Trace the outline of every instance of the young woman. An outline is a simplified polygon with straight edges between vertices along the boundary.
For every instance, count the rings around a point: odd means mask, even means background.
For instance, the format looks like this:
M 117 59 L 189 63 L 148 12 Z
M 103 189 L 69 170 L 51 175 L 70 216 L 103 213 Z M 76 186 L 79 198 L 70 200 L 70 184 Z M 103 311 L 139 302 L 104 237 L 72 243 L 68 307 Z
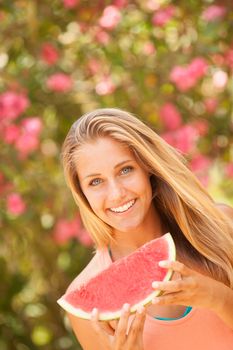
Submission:
M 232 225 L 233 209 L 227 206 L 216 204 L 197 179 L 188 169 L 182 156 L 164 141 L 150 128 L 137 118 L 127 112 L 116 109 L 99 109 L 84 115 L 72 125 L 63 145 L 62 155 L 65 177 L 77 204 L 84 224 L 96 244 L 95 255 L 87 266 L 68 288 L 68 292 L 95 275 L 114 261 L 128 255 L 143 244 L 168 232 L 173 236 L 177 250 L 177 262 L 162 262 L 161 266 L 172 268 L 176 274 L 170 282 L 153 283 L 153 288 L 164 291 L 163 295 L 154 299 L 152 304 L 145 306 L 132 316 L 129 312 L 129 305 L 124 305 L 121 318 L 117 321 L 106 322 L 98 321 L 98 310 L 93 310 L 91 321 L 84 320 L 68 314 L 72 328 L 84 350 L 153 350 L 181 349 L 230 350 L 233 346 L 233 234 Z

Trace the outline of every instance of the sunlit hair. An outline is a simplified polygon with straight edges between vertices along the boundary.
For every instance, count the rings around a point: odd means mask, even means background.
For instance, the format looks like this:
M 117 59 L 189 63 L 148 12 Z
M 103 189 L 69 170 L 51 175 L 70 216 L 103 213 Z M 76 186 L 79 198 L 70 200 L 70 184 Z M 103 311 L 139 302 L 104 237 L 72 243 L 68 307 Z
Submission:
M 100 137 L 109 137 L 129 147 L 136 159 L 151 175 L 150 179 L 154 194 L 154 204 L 167 228 L 172 234 L 178 251 L 178 255 L 205 269 L 206 273 L 223 282 L 233 287 L 233 238 L 232 225 L 229 218 L 217 208 L 213 200 L 198 180 L 186 166 L 184 157 L 160 137 L 148 126 L 130 113 L 117 109 L 98 109 L 84 115 L 73 124 L 64 142 L 62 150 L 62 160 L 66 181 L 72 192 L 75 201 L 79 208 L 83 224 L 94 240 L 97 249 L 108 245 L 113 238 L 113 231 L 111 227 L 95 215 L 80 187 L 79 181 L 76 170 L 78 166 L 78 149 L 87 142 L 93 142 Z

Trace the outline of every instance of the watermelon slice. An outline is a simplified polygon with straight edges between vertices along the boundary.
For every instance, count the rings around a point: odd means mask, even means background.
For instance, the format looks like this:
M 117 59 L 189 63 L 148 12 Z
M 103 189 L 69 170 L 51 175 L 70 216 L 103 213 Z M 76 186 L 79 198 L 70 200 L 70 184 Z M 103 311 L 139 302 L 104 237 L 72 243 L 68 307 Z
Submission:
M 175 260 L 176 255 L 175 244 L 169 232 L 161 237 L 148 242 L 129 255 L 114 262 L 108 267 L 95 276 L 89 279 L 85 284 L 81 285 L 75 290 L 65 294 L 57 301 L 60 306 L 68 312 L 83 319 L 90 319 L 92 308 L 99 308 L 99 320 L 109 320 L 119 318 L 121 314 L 121 310 L 124 303 L 129 303 L 131 307 L 129 312 L 135 312 L 138 306 L 150 303 L 153 297 L 157 296 L 162 292 L 152 289 L 152 281 L 168 281 L 172 275 L 172 270 L 161 268 L 157 263 L 162 260 Z

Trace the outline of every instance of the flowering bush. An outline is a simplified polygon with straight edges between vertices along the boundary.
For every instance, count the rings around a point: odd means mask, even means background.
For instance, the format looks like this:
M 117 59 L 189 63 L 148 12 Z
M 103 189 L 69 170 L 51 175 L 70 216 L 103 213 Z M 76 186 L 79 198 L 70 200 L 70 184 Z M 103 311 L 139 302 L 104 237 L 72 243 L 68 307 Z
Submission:
M 77 345 L 72 335 L 67 335 L 66 323 L 62 323 L 62 313 L 56 302 L 70 282 L 82 269 L 90 259 L 93 243 L 81 222 L 78 210 L 65 184 L 60 163 L 61 144 L 72 122 L 85 112 L 101 107 L 116 107 L 128 110 L 145 119 L 169 143 L 185 155 L 187 164 L 218 201 L 233 203 L 232 115 L 233 77 L 233 29 L 232 25 L 233 7 L 230 1 L 186 1 L 160 0 L 134 1 L 124 0 L 102 1 L 58 0 L 52 1 L 20 0 L 10 1 L 4 0 L 1 5 L 0 16 L 1 24 L 0 77 L 0 138 L 1 148 L 0 191 L 1 195 L 0 234 L 1 243 L 0 256 L 1 281 L 3 296 L 0 302 L 1 328 L 0 349 L 24 350 L 77 349 Z

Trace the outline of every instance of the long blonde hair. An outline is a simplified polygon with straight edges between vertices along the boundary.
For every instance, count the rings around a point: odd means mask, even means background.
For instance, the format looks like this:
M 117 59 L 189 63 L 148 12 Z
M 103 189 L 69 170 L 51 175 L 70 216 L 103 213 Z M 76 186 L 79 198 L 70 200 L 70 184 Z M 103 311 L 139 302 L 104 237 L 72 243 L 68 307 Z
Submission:
M 98 249 L 109 244 L 113 237 L 112 228 L 95 215 L 90 206 L 80 187 L 76 169 L 77 165 L 77 151 L 84 143 L 93 142 L 99 137 L 108 136 L 128 146 L 142 166 L 152 175 L 150 179 L 154 192 L 154 203 L 161 216 L 162 220 L 166 222 L 180 252 L 204 268 L 212 277 L 233 287 L 233 238 L 232 225 L 229 218 L 217 208 L 213 200 L 198 180 L 186 166 L 184 157 L 160 137 L 148 126 L 130 113 L 117 109 L 104 109 L 98 109 L 84 115 L 73 124 L 68 133 L 62 148 L 62 160 L 65 178 L 72 192 L 75 201 L 79 208 L 83 224 L 92 237 Z

